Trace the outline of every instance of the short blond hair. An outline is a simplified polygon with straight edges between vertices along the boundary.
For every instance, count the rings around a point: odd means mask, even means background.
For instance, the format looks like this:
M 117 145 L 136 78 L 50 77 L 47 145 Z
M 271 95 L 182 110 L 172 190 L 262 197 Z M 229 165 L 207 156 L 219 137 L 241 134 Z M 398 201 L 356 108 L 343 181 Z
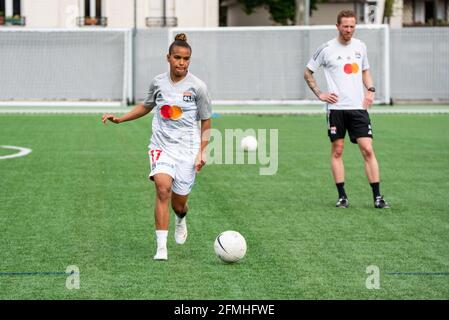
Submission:
M 355 11 L 349 10 L 343 10 L 338 14 L 337 19 L 337 24 L 340 24 L 343 17 L 344 18 L 355 18 L 355 19 L 357 23 L 357 18 L 354 12 Z

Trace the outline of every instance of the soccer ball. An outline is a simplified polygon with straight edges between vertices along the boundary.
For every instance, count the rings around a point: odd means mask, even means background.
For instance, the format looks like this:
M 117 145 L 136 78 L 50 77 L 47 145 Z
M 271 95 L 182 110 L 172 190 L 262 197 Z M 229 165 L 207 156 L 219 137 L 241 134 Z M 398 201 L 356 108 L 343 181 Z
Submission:
M 214 246 L 214 250 L 217 256 L 223 261 L 227 263 L 231 263 L 236 262 L 243 258 L 246 253 L 247 247 L 245 238 L 238 232 L 234 231 L 225 231 L 218 235 L 215 240 Z
M 245 151 L 255 151 L 257 148 L 258 143 L 256 138 L 253 136 L 245 136 L 241 141 L 241 148 Z

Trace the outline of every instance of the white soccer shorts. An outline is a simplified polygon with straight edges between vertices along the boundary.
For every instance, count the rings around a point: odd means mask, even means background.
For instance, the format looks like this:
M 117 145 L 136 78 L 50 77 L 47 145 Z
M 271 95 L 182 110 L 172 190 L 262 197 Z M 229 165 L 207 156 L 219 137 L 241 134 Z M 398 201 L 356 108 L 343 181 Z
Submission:
M 181 159 L 174 159 L 162 150 L 158 149 L 150 149 L 148 155 L 149 153 L 150 166 L 151 170 L 149 175 L 149 179 L 153 180 L 153 176 L 159 173 L 169 174 L 173 179 L 172 191 L 179 195 L 188 195 L 192 190 L 194 183 L 196 174 L 194 165 L 195 163 L 195 157 L 192 156 Z

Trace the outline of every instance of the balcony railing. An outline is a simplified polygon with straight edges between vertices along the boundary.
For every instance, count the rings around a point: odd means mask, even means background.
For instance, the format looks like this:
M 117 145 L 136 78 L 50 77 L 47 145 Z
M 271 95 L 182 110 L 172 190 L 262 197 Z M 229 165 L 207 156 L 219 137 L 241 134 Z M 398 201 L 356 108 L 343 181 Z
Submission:
M 20 16 L 10 17 L 0 16 L 0 25 L 5 26 L 25 26 L 26 22 L 26 21 L 25 17 L 18 17 Z
M 106 27 L 107 25 L 107 17 L 77 17 L 77 25 L 81 27 L 84 26 L 99 26 Z
M 144 20 L 146 21 L 146 26 L 149 27 L 176 27 L 177 25 L 177 18 L 175 17 L 148 17 Z

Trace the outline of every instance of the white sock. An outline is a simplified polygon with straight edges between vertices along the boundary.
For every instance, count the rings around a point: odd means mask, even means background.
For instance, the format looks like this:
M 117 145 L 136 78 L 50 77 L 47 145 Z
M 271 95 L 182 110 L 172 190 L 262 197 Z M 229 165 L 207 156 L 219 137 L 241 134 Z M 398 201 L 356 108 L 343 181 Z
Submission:
M 159 248 L 166 248 L 167 239 L 168 235 L 168 230 L 156 230 L 157 246 Z

